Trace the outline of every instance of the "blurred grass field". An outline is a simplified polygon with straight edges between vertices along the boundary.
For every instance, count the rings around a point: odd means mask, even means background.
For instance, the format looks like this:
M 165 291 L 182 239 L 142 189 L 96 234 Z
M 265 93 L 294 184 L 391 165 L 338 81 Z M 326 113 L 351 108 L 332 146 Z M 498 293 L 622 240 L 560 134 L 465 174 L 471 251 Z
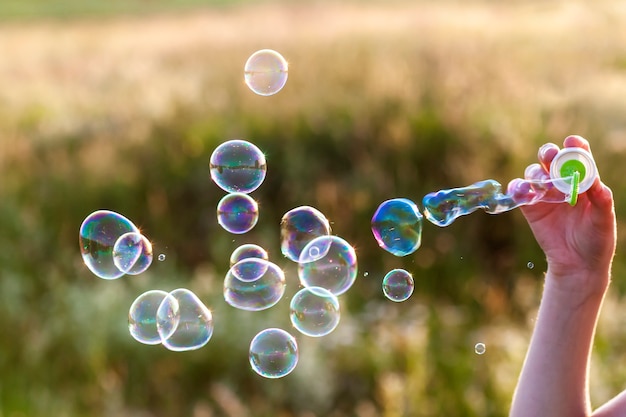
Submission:
M 424 223 L 422 248 L 407 258 L 395 258 L 376 246 L 369 224 L 377 205 L 388 198 L 407 197 L 419 203 L 427 192 L 493 178 L 503 183 L 521 175 L 541 144 L 577 133 L 589 139 L 603 180 L 615 190 L 619 240 L 612 287 L 603 311 L 592 363 L 592 402 L 598 405 L 626 387 L 626 300 L 626 258 L 621 251 L 625 239 L 626 187 L 622 168 L 626 150 L 626 4 L 618 0 L 526 2 L 263 2 L 180 9 L 198 0 L 165 5 L 160 1 L 110 3 L 108 10 L 84 11 L 85 3 L 2 2 L 0 10 L 0 244 L 0 417 L 37 416 L 298 416 L 426 416 L 506 416 L 538 307 L 545 261 L 519 211 L 492 216 L 477 212 L 444 229 Z M 263 380 L 250 370 L 246 351 L 252 336 L 265 327 L 288 327 L 288 298 L 298 287 L 294 267 L 280 256 L 278 225 L 283 212 L 300 205 L 314 205 L 331 220 L 334 232 L 356 245 L 360 278 L 342 299 L 342 321 L 334 333 L 318 340 L 299 336 L 301 359 L 294 373 L 280 380 Z M 134 298 L 148 289 L 190 288 L 214 311 L 214 337 L 202 350 L 180 354 L 136 343 L 127 332 L 127 312 Z M 101 207 L 118 211 L 137 223 L 165 258 L 143 275 L 107 282 L 94 277 L 81 262 L 76 234 L 84 217 Z M 216 145 L 234 137 L 252 141 L 267 153 L 268 177 L 254 196 L 262 209 L 258 226 L 246 236 L 229 235 L 216 224 L 215 206 L 223 194 L 210 180 L 207 163 Z M 222 284 L 231 250 L 248 241 L 261 244 L 287 273 L 288 296 L 271 311 L 256 313 L 236 311 L 223 302 Z M 289 79 L 283 91 L 272 97 L 257 97 L 243 84 L 243 65 L 250 54 L 261 47 L 279 50 L 289 61 Z M 415 295 L 400 305 L 385 300 L 379 287 L 385 272 L 398 266 L 413 272 L 416 282 Z M 477 342 L 487 345 L 484 356 L 473 353 Z

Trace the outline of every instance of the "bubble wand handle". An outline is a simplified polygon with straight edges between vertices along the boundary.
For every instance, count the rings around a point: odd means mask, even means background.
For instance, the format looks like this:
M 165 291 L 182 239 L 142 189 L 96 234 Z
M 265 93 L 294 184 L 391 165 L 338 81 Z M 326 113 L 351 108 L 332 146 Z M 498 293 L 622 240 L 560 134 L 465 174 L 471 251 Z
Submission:
M 502 193 L 501 184 L 494 180 L 484 180 L 465 187 L 442 190 L 427 194 L 422 200 L 424 216 L 432 223 L 442 227 L 448 226 L 457 218 L 481 209 L 490 214 L 499 214 L 524 205 L 532 205 L 540 202 L 555 203 L 567 202 L 572 205 L 576 204 L 578 195 L 588 190 L 593 183 L 597 174 L 597 169 L 592 157 L 587 151 L 579 148 L 564 148 L 555 157 L 550 168 L 550 178 L 545 180 L 533 179 L 514 179 L 508 185 L 506 193 Z

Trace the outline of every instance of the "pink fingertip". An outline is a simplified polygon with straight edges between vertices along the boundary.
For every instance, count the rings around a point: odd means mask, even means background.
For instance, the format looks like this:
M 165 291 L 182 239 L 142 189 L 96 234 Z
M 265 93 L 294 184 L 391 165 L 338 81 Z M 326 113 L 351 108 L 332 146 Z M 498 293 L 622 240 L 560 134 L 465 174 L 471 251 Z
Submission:
M 579 147 L 584 149 L 588 151 L 590 151 L 590 147 L 589 143 L 584 137 L 577 135 L 570 135 L 565 138 L 563 143 L 565 148 L 566 147 Z

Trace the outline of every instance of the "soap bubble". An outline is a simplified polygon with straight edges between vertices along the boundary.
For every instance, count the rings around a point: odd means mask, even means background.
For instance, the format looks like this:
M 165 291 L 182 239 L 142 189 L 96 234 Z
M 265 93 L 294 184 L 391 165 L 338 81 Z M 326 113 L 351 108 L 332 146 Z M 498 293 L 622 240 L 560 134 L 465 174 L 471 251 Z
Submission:
M 269 265 L 268 261 L 260 258 L 246 258 L 238 262 L 230 268 L 230 272 L 239 280 L 245 282 L 251 282 L 256 280 L 263 276 L 267 271 Z
M 222 198 L 219 202 L 217 208 L 217 213 L 218 223 L 227 231 L 234 234 L 242 234 L 251 230 L 257 223 L 259 215 L 257 202 L 253 198 L 246 194 L 242 193 L 230 193 Z
M 307 244 L 303 250 L 303 254 L 308 254 L 310 247 L 328 247 L 324 256 L 312 261 L 299 263 L 298 272 L 301 284 L 306 287 L 311 287 L 315 286 L 325 288 L 336 296 L 345 292 L 352 286 L 355 281 L 358 271 L 356 254 L 353 247 L 345 240 L 337 236 L 321 236 L 314 239 Z
M 397 199 L 388 200 L 380 204 L 371 221 L 372 232 L 380 247 L 396 256 L 406 256 L 416 251 L 421 246 L 422 222 L 423 217 L 419 211 L 415 203 L 410 200 L 402 198 L 395 198 Z
M 320 337 L 331 333 L 338 325 L 340 318 L 340 306 L 337 297 L 327 290 L 320 287 L 305 287 L 298 291 L 291 300 L 290 307 L 290 318 L 293 325 L 297 330 L 306 335 L 316 337 Z
M 148 239 L 140 233 L 134 232 L 129 232 L 119 237 L 114 246 L 112 255 L 115 266 L 120 270 L 126 274 L 133 275 L 137 275 L 148 269 L 152 262 L 153 256 L 152 245 Z
M 407 300 L 412 294 L 414 290 L 414 281 L 410 273 L 403 269 L 393 269 L 385 275 L 382 285 L 384 295 L 390 300 L 396 302 L 401 302 Z
M 478 343 L 475 345 L 475 349 L 474 349 L 476 354 L 481 355 L 485 353 L 486 351 L 486 347 L 484 343 Z
M 232 253 L 230 259 L 230 265 L 231 267 L 238 262 L 244 259 L 251 258 L 257 258 L 265 260 L 269 260 L 269 256 L 266 250 L 260 246 L 255 244 L 244 244 L 235 249 Z
M 533 269 L 535 265 L 534 264 L 534 263 L 529 261 L 527 264 L 527 268 L 529 269 Z
M 158 290 L 150 290 L 138 296 L 132 304 L 129 311 L 129 330 L 132 337 L 139 342 L 150 345 L 161 344 L 161 339 L 157 327 L 156 319 L 157 311 L 161 303 L 168 294 L 167 292 Z
M 331 230 L 329 222 L 323 214 L 315 208 L 308 206 L 302 206 L 293 209 L 284 214 L 281 220 L 280 226 L 281 234 L 281 251 L 284 256 L 295 262 L 299 261 L 301 252 L 308 243 L 317 237 L 330 235 Z
M 113 259 L 113 248 L 119 237 L 128 232 L 140 233 L 138 229 L 130 220 L 118 213 L 106 210 L 100 210 L 92 213 L 86 218 L 81 225 L 79 233 L 79 243 L 83 260 L 92 273 L 101 278 L 109 280 L 118 278 L 124 275 L 124 272 L 117 268 Z
M 219 145 L 213 152 L 210 158 L 210 173 L 213 180 L 218 186 L 229 193 L 236 192 L 249 193 L 257 189 L 263 182 L 265 178 L 267 169 L 265 156 L 259 148 L 248 141 L 236 139 L 225 142 Z
M 157 310 L 157 329 L 163 345 L 171 351 L 185 351 L 198 349 L 207 344 L 213 333 L 214 326 L 211 312 L 194 293 L 187 289 L 182 288 L 170 292 L 163 300 Z
M 255 93 L 262 96 L 269 96 L 275 94 L 281 90 L 286 83 L 288 76 L 288 64 L 281 54 L 273 50 L 268 49 L 264 49 L 256 52 L 249 57 L 244 68 L 244 76 L 245 82 L 250 89 Z
M 258 277 L 253 280 L 246 281 L 239 279 L 231 267 L 226 275 L 223 288 L 225 301 L 230 305 L 239 309 L 251 311 L 258 311 L 267 309 L 278 303 L 284 294 L 285 290 L 285 279 L 284 272 L 275 264 L 269 261 L 253 258 L 242 260 L 261 269 L 263 273 L 257 273 Z
M 296 339 L 286 331 L 276 328 L 270 328 L 262 331 L 255 336 L 250 344 L 249 355 L 249 359 L 252 369 L 261 376 L 272 379 L 284 377 L 294 370 L 298 361 L 299 354 Z
M 162 253 L 158 255 L 158 261 L 165 261 L 166 257 L 166 255 Z

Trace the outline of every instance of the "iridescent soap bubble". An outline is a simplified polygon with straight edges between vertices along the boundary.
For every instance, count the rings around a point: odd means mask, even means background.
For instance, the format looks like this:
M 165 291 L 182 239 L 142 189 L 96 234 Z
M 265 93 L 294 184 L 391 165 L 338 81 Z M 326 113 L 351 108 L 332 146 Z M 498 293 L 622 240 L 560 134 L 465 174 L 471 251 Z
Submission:
M 152 244 L 145 236 L 137 232 L 129 232 L 119 237 L 114 246 L 113 251 L 113 260 L 117 268 L 126 274 L 133 275 L 137 275 L 148 269 L 152 262 L 153 258 Z
M 181 288 L 173 291 L 166 295 L 159 306 L 156 313 L 157 329 L 163 346 L 173 351 L 185 351 L 198 349 L 207 344 L 213 334 L 214 326 L 211 312 L 194 293 L 187 289 Z
M 295 262 L 299 261 L 300 255 L 303 249 L 309 242 L 318 237 L 330 235 L 331 231 L 329 222 L 323 214 L 318 210 L 309 206 L 302 206 L 293 209 L 284 214 L 281 220 L 280 226 L 281 234 L 281 251 L 284 256 Z
M 383 280 L 382 286 L 384 295 L 390 300 L 396 302 L 401 302 L 407 300 L 412 294 L 414 290 L 414 281 L 412 275 L 404 269 L 393 269 L 386 274 Z
M 396 198 L 381 203 L 374 215 L 371 221 L 371 228 L 375 238 L 380 247 L 396 256 L 406 256 L 416 251 L 421 246 L 422 222 L 423 217 L 415 203 L 408 199 L 400 198 Z
M 243 244 L 234 250 L 231 255 L 230 260 L 230 265 L 231 267 L 238 262 L 244 259 L 251 258 L 257 258 L 267 260 L 270 258 L 266 250 L 260 246 L 255 244 Z
M 337 296 L 344 293 L 354 284 L 358 271 L 356 254 L 353 247 L 345 240 L 337 236 L 321 236 L 314 239 L 303 249 L 302 253 L 306 255 L 309 251 L 310 247 L 328 247 L 324 256 L 314 260 L 298 264 L 298 272 L 301 284 L 306 287 L 321 287 L 326 289 Z
M 133 338 L 138 341 L 145 344 L 154 345 L 161 343 L 161 338 L 158 331 L 156 321 L 157 311 L 161 303 L 169 293 L 158 290 L 150 290 L 137 297 L 130 307 L 128 320 L 130 333 Z
M 245 64 L 244 71 L 245 84 L 255 93 L 262 96 L 269 96 L 275 94 L 281 90 L 286 83 L 288 76 L 288 64 L 281 54 L 273 50 L 265 49 L 256 52 L 250 56 Z
M 249 261 L 262 270 L 255 275 L 259 275 L 256 279 L 245 281 L 238 278 L 231 268 L 226 275 L 223 288 L 225 301 L 230 305 L 239 309 L 251 311 L 258 311 L 267 309 L 278 303 L 284 294 L 285 290 L 285 275 L 281 268 L 272 262 L 261 259 L 250 258 L 242 261 Z
M 119 237 L 126 233 L 130 232 L 139 233 L 138 229 L 130 220 L 118 213 L 106 210 L 100 210 L 92 213 L 82 222 L 79 232 L 79 243 L 83 260 L 92 273 L 101 278 L 110 280 L 118 278 L 124 275 L 124 272 L 117 268 L 113 259 L 113 248 Z
M 259 217 L 258 204 L 253 198 L 246 194 L 242 193 L 230 193 L 222 198 L 219 202 L 217 208 L 217 215 L 218 223 L 227 231 L 234 234 L 242 234 L 251 230 L 256 224 Z
M 340 320 L 340 306 L 337 297 L 327 290 L 320 287 L 305 287 L 298 291 L 291 300 L 290 307 L 290 318 L 293 325 L 296 329 L 307 336 L 320 337 L 331 333 L 337 326 Z
M 268 261 L 260 258 L 246 258 L 238 262 L 230 268 L 230 271 L 239 281 L 250 282 L 257 280 L 265 274 L 269 265 Z
M 249 193 L 257 189 L 263 182 L 265 178 L 267 169 L 265 156 L 261 150 L 256 146 L 248 141 L 236 139 L 225 142 L 219 145 L 213 152 L 210 158 L 210 172 L 212 180 L 221 188 L 229 193 L 236 192 Z
M 249 355 L 249 359 L 252 369 L 261 376 L 272 379 L 284 377 L 294 370 L 298 362 L 299 354 L 296 339 L 286 331 L 276 328 L 270 328 L 262 331 L 255 336 L 250 344 Z

